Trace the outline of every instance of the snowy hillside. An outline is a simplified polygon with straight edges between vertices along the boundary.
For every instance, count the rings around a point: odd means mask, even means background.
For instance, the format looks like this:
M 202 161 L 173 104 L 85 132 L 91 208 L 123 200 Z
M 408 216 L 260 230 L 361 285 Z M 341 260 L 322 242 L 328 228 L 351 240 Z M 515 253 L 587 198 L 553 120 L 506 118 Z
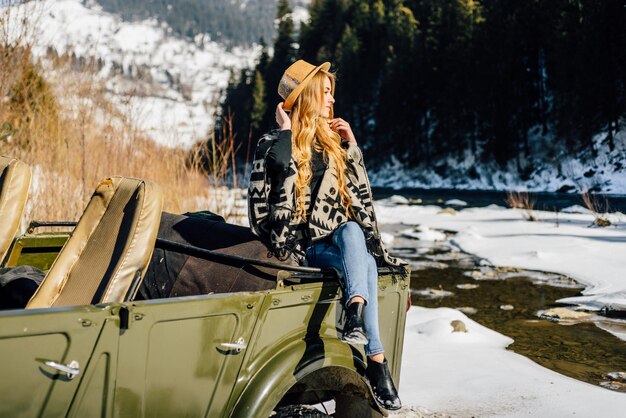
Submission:
M 200 33 L 210 33 L 211 39 L 227 45 L 250 45 L 263 39 L 269 44 L 276 35 L 276 26 L 274 20 L 277 13 L 278 0 L 181 0 L 177 1 L 115 0 L 96 0 L 105 10 L 120 15 L 125 20 L 131 21 L 155 18 L 160 22 L 165 22 L 178 34 L 188 37 L 192 37 Z M 312 0 L 288 0 L 294 11 L 294 20 L 298 21 L 303 14 L 308 17 L 307 8 Z
M 189 147 L 194 143 L 205 138 L 211 127 L 220 94 L 227 87 L 231 72 L 238 74 L 241 68 L 252 66 L 261 48 L 255 47 L 226 49 L 218 43 L 210 41 L 208 35 L 198 35 L 192 43 L 174 35 L 170 28 L 153 20 L 137 22 L 125 22 L 115 15 L 105 12 L 95 3 L 76 0 L 30 2 L 20 6 L 12 6 L 3 11 L 9 16 L 7 25 L 15 37 L 21 32 L 20 22 L 26 16 L 29 30 L 28 37 L 33 46 L 33 58 L 46 62 L 46 56 L 67 54 L 75 57 L 78 63 L 95 63 L 96 78 L 104 81 L 112 101 L 126 114 L 132 115 L 132 122 L 149 137 L 161 144 L 174 147 Z

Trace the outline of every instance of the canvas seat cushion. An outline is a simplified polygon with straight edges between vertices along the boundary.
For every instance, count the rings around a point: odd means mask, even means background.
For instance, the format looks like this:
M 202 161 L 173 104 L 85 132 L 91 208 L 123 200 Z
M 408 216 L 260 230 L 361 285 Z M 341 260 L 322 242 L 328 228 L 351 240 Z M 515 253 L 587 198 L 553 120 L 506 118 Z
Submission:
M 24 210 L 28 195 L 28 192 L 31 180 L 31 171 L 29 166 L 20 160 L 10 157 L 0 156 L 0 262 L 4 259 L 18 230 Z
M 163 200 L 162 193 L 156 184 L 144 180 L 120 177 L 112 177 L 101 182 L 98 186 L 72 234 L 47 274 L 44 281 L 27 306 L 27 308 L 35 308 L 117 302 L 123 302 L 134 279 L 144 274 L 151 256 L 158 229 Z

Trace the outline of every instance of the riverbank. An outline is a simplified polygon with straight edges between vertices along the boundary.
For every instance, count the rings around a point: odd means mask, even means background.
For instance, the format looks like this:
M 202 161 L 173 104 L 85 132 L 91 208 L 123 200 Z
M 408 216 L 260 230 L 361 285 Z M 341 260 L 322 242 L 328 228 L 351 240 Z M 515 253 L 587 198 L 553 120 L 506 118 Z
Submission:
M 566 148 L 554 147 L 556 138 L 551 136 L 543 137 L 535 137 L 532 156 L 525 158 L 522 164 L 525 168 L 520 170 L 520 165 L 511 160 L 504 166 L 491 159 L 484 161 L 473 152 L 467 150 L 455 156 L 447 155 L 437 160 L 429 160 L 416 165 L 406 166 L 393 156 L 387 156 L 384 164 L 377 167 L 370 167 L 370 175 L 373 186 L 397 188 L 433 188 L 504 191 L 511 190 L 524 190 L 532 192 L 563 192 L 579 194 L 586 191 L 611 194 L 626 194 L 626 167 L 623 163 L 626 153 L 626 130 L 622 129 L 613 136 L 614 147 L 610 145 L 607 132 L 597 133 L 591 140 L 592 146 L 587 149 L 576 151 Z M 376 161 L 376 156 L 369 156 L 372 160 Z
M 594 416 L 598 415 L 619 416 L 626 407 L 626 394 L 615 392 L 572 379 L 546 369 L 522 356 L 506 350 L 513 340 L 480 325 L 457 310 L 445 308 L 433 309 L 414 307 L 408 313 L 400 391 L 405 407 L 396 417 L 443 416 L 466 417 L 473 416 Z M 619 213 L 609 216 L 612 226 L 607 228 L 590 227 L 595 218 L 590 214 L 533 211 L 536 222 L 527 221 L 523 211 L 493 206 L 452 211 L 437 206 L 397 205 L 391 199 L 376 202 L 378 218 L 382 224 L 404 223 L 408 230 L 420 226 L 416 234 L 424 239 L 446 239 L 432 230 L 454 231 L 453 244 L 464 251 L 477 255 L 485 265 L 505 266 L 562 273 L 585 285 L 584 295 L 562 301 L 597 311 L 608 304 L 626 306 L 626 281 L 622 280 L 626 267 L 626 259 L 621 256 L 626 238 L 626 217 Z M 453 332 L 452 321 L 462 321 L 468 332 Z M 612 332 L 619 337 L 620 332 Z
M 586 286 L 582 297 L 569 299 L 564 302 L 583 306 L 588 309 L 598 310 L 610 304 L 614 306 L 626 305 L 626 257 L 622 257 L 626 242 L 626 214 L 614 213 L 607 216 L 612 226 L 602 228 L 594 226 L 594 215 L 587 213 L 574 213 L 533 211 L 533 222 L 527 220 L 528 214 L 525 210 L 505 208 L 493 205 L 483 208 L 470 208 L 462 210 L 444 210 L 437 206 L 403 205 L 392 204 L 388 201 L 377 201 L 376 209 L 380 223 L 403 223 L 409 227 L 419 226 L 456 232 L 453 243 L 464 251 L 482 258 L 487 264 L 561 273 Z

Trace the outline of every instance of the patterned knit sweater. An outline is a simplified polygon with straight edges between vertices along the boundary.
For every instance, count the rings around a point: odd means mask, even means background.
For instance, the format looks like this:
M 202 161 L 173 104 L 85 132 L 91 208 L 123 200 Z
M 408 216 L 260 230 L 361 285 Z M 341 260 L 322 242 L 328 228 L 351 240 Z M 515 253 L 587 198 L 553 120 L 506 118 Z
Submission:
M 328 167 L 323 176 L 308 221 L 293 215 L 295 207 L 295 197 L 296 163 L 292 157 L 285 178 L 273 203 L 269 199 L 271 184 L 266 165 L 266 156 L 272 144 L 278 137 L 278 131 L 273 131 L 261 137 L 256 148 L 248 190 L 249 221 L 252 230 L 272 251 L 279 260 L 289 260 L 301 264 L 305 257 L 305 250 L 311 243 L 322 239 L 331 235 L 337 227 L 350 220 L 357 222 L 363 230 L 368 250 L 375 258 L 379 266 L 403 266 L 405 262 L 390 256 L 382 243 L 374 212 L 371 189 L 360 149 L 354 144 L 345 142 L 341 145 L 347 148 L 347 161 L 346 176 L 348 192 L 351 201 L 353 216 L 349 218 L 342 203 L 337 184 L 337 166 L 331 158 L 328 162 Z M 304 187 L 305 207 L 310 207 L 311 199 L 310 188 Z

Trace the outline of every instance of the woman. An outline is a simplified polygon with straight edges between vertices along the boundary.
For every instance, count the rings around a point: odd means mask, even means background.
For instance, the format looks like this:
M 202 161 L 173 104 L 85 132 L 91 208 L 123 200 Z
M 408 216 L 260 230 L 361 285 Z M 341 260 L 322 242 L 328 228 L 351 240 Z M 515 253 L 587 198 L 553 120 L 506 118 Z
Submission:
M 400 261 L 388 255 L 380 240 L 372 204 L 371 192 L 360 151 L 350 125 L 342 119 L 333 117 L 334 75 L 329 73 L 330 63 L 315 66 L 301 60 L 291 65 L 285 72 L 278 87 L 278 93 L 285 100 L 276 106 L 276 120 L 280 129 L 265 135 L 257 144 L 249 188 L 249 217 L 252 230 L 267 243 L 278 258 L 316 267 L 336 269 L 342 276 L 346 301 L 346 322 L 344 326 L 342 340 L 351 344 L 365 344 L 365 351 L 368 358 L 366 374 L 378 402 L 386 409 L 395 410 L 402 406 L 391 377 L 379 336 L 377 297 L 377 266 L 385 264 L 403 269 Z

